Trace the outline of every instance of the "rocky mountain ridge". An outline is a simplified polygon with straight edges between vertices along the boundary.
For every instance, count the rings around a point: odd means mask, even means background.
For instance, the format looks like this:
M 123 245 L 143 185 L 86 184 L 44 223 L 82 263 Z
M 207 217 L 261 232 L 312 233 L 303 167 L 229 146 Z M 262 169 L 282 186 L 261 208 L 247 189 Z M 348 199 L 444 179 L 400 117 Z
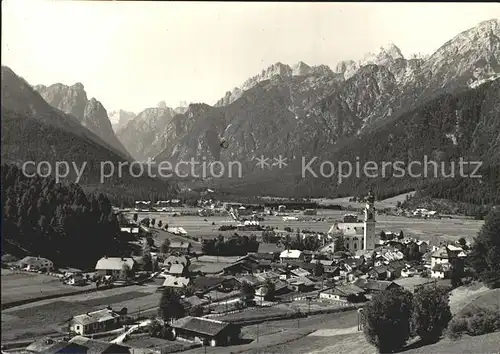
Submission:
M 37 85 L 33 87 L 51 106 L 76 117 L 82 125 L 97 135 L 112 146 L 119 151 L 125 156 L 129 156 L 128 152 L 117 138 L 114 132 L 107 112 L 102 103 L 94 98 L 88 99 L 87 94 L 82 83 L 78 83 L 69 86 L 57 83 L 49 86 Z
M 204 104 L 189 106 L 186 111 L 168 118 L 162 127 L 153 125 L 155 138 L 150 138 L 146 123 L 138 119 L 145 128 L 136 128 L 149 137 L 144 141 L 159 141 L 145 154 L 158 160 L 168 160 L 173 163 L 190 159 L 227 162 L 237 160 L 243 164 L 251 180 L 261 184 L 271 174 L 270 179 L 274 180 L 277 175 L 256 168 L 254 159 L 262 155 L 271 157 L 281 155 L 289 159 L 304 157 L 333 155 L 346 149 L 378 131 L 401 121 L 409 112 L 416 111 L 438 97 L 449 94 L 455 95 L 500 76 L 500 42 L 499 19 L 482 22 L 477 26 L 459 34 L 444 44 L 430 56 L 417 55 L 406 59 L 396 45 L 390 45 L 373 54 L 366 55 L 362 60 L 342 62 L 333 70 L 324 65 L 314 67 L 301 62 L 291 66 L 278 62 L 247 80 L 239 87 L 229 92 L 212 107 Z M 279 176 L 284 186 L 295 185 L 283 179 L 301 180 L 292 169 Z M 377 146 L 385 146 L 388 139 L 376 134 L 378 140 L 370 140 Z M 229 144 L 228 150 L 221 148 L 221 138 Z M 450 130 L 445 134 L 458 138 L 457 133 Z M 426 124 L 424 120 L 418 120 L 411 124 Z M 418 131 L 418 127 L 411 126 L 410 131 Z M 494 105 L 487 104 L 488 109 L 496 109 Z M 419 128 L 426 131 L 425 125 Z
M 395 120 L 440 95 L 468 89 L 473 84 L 499 74 L 500 48 L 498 20 L 489 20 L 461 33 L 443 45 L 427 59 L 419 58 L 405 59 L 398 48 L 393 45 L 383 49 L 379 53 L 365 56 L 365 65 L 361 65 L 347 76 L 348 66 L 342 66 L 334 72 L 325 66 L 311 67 L 302 62 L 292 67 L 281 63 L 276 63 L 245 82 L 241 87 L 232 91 L 201 116 L 180 115 L 169 123 L 163 135 L 168 143 L 166 149 L 157 155 L 157 159 L 166 159 L 176 161 L 180 159 L 200 158 L 244 161 L 251 169 L 255 169 L 252 159 L 261 154 L 269 156 L 312 156 L 335 151 L 345 140 L 366 134 Z M 228 141 L 230 148 L 224 151 L 217 147 L 215 137 L 221 137 Z
M 173 109 L 169 108 L 165 106 L 165 108 L 156 107 L 152 108 L 148 108 L 139 113 L 124 126 L 117 131 L 117 136 L 134 158 L 138 160 L 147 160 L 147 158 L 166 148 L 167 144 L 162 133 L 165 130 L 167 125 L 172 119 L 176 113 Z
M 52 106 L 27 82 L 7 67 L 2 66 L 2 93 L 1 106 L 2 116 L 1 143 L 2 163 L 20 165 L 30 160 L 39 163 L 43 161 L 50 164 L 52 175 L 55 171 L 56 163 L 65 162 L 69 164 L 69 174 L 62 178 L 71 181 L 76 181 L 75 165 L 82 171 L 79 182 L 86 190 L 104 192 L 118 205 L 125 201 L 130 204 L 135 200 L 156 195 L 160 198 L 165 199 L 177 194 L 177 184 L 138 174 L 133 177 L 129 169 L 123 168 L 119 174 L 116 169 L 109 177 L 102 179 L 102 162 L 112 163 L 118 170 L 120 162 L 131 162 L 131 158 L 126 156 L 84 126 L 76 116 L 64 112 Z M 88 106 L 87 110 L 97 105 L 91 102 Z M 68 100 L 71 108 L 79 107 Z M 64 173 L 64 169 L 58 172 Z
M 121 128 L 127 125 L 127 124 L 137 115 L 133 112 L 126 111 L 121 109 L 117 111 L 109 111 L 108 113 L 109 119 L 116 134 L 117 131 Z

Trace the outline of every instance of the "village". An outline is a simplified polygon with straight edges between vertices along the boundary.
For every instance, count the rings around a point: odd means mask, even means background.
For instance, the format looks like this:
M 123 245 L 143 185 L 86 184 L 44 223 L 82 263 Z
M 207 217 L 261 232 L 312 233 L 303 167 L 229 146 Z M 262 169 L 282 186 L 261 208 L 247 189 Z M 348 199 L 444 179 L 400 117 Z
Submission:
M 376 293 L 399 286 L 413 292 L 421 286 L 460 283 L 467 273 L 465 262 L 470 244 L 464 237 L 452 241 L 442 241 L 438 244 L 405 234 L 402 230 L 376 230 L 377 214 L 374 197 L 369 194 L 361 215 L 352 212 L 342 215 L 323 231 L 316 225 L 313 230 L 265 225 L 266 218 L 275 217 L 283 226 L 307 217 L 311 224 L 328 220 L 307 204 L 300 210 L 287 211 L 287 206 L 260 207 L 260 213 L 239 203 L 216 203 L 200 200 L 200 209 L 172 212 L 172 201 L 156 203 L 155 215 L 146 210 L 148 202 L 136 202 L 136 210 L 119 210 L 121 233 L 142 248 L 142 254 L 130 257 L 105 256 L 98 260 L 93 270 L 62 269 L 46 258 L 32 256 L 16 261 L 2 259 L 2 264 L 12 272 L 44 273 L 58 278 L 62 285 L 83 292 L 139 286 L 147 287 L 154 302 L 144 305 L 133 313 L 126 307 L 103 306 L 84 313 L 71 312 L 71 318 L 59 325 L 59 334 L 24 342 L 25 349 L 11 348 L 10 352 L 58 352 L 75 347 L 98 347 L 102 353 L 159 353 L 185 350 L 199 346 L 212 347 L 240 345 L 249 339 L 242 336 L 242 328 L 260 321 L 295 318 L 360 309 Z M 193 236 L 174 220 L 180 220 L 182 212 L 203 220 L 215 230 L 212 237 Z M 179 315 L 162 316 L 158 300 L 166 292 L 183 306 Z M 221 214 L 228 222 L 211 222 L 209 217 Z M 168 351 L 163 348 L 171 341 L 178 346 Z M 157 211 L 170 213 L 165 217 Z M 28 302 L 21 300 L 11 306 Z

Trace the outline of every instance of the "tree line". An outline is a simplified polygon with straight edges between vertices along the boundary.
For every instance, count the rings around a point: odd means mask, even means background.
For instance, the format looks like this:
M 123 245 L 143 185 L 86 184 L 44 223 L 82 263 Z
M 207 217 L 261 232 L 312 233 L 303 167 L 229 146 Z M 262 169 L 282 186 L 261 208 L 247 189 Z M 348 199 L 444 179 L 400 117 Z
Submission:
M 4 202 L 2 230 L 2 244 L 3 252 L 7 252 L 20 257 L 27 255 L 40 256 L 50 259 L 58 266 L 71 266 L 83 268 L 94 267 L 97 260 L 105 255 L 112 256 L 118 256 L 127 255 L 126 246 L 114 237 L 119 233 L 118 222 L 108 198 L 101 193 L 97 194 L 86 194 L 78 184 L 70 183 L 56 183 L 53 178 L 27 177 L 16 166 L 3 164 L 2 169 L 2 182 L 1 189 Z

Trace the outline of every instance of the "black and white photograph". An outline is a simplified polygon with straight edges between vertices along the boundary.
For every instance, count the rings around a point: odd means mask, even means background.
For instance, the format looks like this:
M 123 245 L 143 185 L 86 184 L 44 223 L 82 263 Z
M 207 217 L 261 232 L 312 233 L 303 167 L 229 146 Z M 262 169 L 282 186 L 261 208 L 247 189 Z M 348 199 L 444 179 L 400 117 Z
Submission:
M 378 353 L 433 354 L 500 354 L 500 2 L 318 2 L 23 0 L 3 0 L 2 4 L 1 69 L 1 353 L 258 354 L 374 354 Z

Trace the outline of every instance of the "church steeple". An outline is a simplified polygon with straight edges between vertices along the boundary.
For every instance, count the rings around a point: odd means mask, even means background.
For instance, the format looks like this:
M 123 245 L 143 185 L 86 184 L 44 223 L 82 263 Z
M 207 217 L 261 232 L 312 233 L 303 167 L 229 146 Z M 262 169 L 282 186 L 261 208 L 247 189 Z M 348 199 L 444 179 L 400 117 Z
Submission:
M 375 222 L 375 198 L 372 191 L 371 190 L 366 198 L 366 202 L 365 211 L 364 209 L 365 216 L 364 221 L 367 222 Z
M 375 240 L 376 236 L 375 225 L 375 199 L 374 195 L 372 191 L 370 191 L 366 198 L 366 204 L 364 212 L 365 215 L 364 220 L 364 233 L 363 246 L 364 250 L 370 250 L 370 251 L 375 249 Z

